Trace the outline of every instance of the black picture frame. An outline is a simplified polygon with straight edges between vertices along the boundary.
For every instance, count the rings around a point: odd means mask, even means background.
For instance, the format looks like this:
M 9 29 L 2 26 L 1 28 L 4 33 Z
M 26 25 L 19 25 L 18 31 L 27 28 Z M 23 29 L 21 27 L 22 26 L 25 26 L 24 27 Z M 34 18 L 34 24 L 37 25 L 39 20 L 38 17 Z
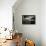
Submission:
M 22 24 L 35 24 L 36 23 L 36 19 L 35 15 L 22 15 Z

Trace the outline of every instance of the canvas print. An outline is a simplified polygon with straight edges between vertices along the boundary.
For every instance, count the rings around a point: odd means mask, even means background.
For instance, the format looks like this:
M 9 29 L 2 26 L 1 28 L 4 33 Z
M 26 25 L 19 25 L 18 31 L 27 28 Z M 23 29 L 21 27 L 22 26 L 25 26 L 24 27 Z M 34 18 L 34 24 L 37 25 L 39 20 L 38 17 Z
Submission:
M 22 18 L 22 24 L 35 24 L 36 19 L 35 21 L 35 15 L 23 15 Z

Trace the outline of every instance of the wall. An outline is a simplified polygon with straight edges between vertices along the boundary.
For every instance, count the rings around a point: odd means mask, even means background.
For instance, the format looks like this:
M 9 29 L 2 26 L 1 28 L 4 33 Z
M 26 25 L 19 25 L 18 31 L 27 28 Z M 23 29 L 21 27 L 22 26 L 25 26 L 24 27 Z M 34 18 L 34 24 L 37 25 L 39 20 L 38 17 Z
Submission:
M 15 21 L 14 24 L 15 24 L 15 29 L 17 29 L 18 30 L 18 32 L 22 32 L 24 35 L 24 37 L 30 39 L 34 40 L 36 44 L 36 46 L 46 46 L 46 44 L 45 44 L 45 40 L 42 39 L 43 37 L 44 36 L 44 39 L 45 39 L 45 36 L 44 35 L 46 35 L 44 33 L 46 32 L 43 27 L 45 27 L 45 24 L 43 23 L 43 20 L 45 22 L 45 18 L 44 17 L 46 16 L 43 16 L 43 15 L 45 11 L 44 11 L 45 6 L 44 5 L 45 5 L 44 3 L 46 2 L 42 0 L 42 1 L 41 0 L 24 0 L 21 2 L 21 0 L 16 3 L 15 4 L 13 7 L 14 20 Z M 35 25 L 24 25 L 22 24 L 22 15 L 32 15 L 32 14 L 36 15 L 36 24 Z M 41 43 L 44 43 L 41 45 Z M 43 13 L 41 14 L 41 13 Z M 18 2 L 19 2 L 19 3 Z M 44 7 L 43 7 L 44 6 Z M 43 11 L 44 11 L 44 12 Z M 44 18 L 44 19 L 43 19 Z M 44 25 L 43 24 L 44 24 Z M 44 31 L 43 30 L 44 30 Z M 43 33 L 44 32 L 44 33 Z M 43 35 L 44 34 L 44 35 Z M 44 41 L 44 42 L 43 41 Z
M 14 10 L 16 10 L 12 12 L 14 12 L 14 16 L 15 22 L 14 21 L 15 25 L 15 28 L 19 31 L 17 32 L 22 32 L 23 33 L 25 38 L 31 39 L 35 41 L 36 45 L 37 46 L 42 46 L 40 45 L 41 43 L 41 33 L 40 26 L 41 28 L 40 23 L 41 11 L 41 1 L 39 0 L 24 0 L 20 3 L 16 5 L 18 6 L 13 6 L 15 7 Z M 23 25 L 22 22 L 22 15 L 35 15 L 36 17 L 36 24 L 34 25 Z M 20 0 L 20 1 L 21 1 L 22 0 Z
M 42 13 L 41 16 L 41 34 L 42 42 L 42 46 L 46 46 L 46 0 L 42 0 L 42 5 L 40 6 L 42 6 L 41 10 L 42 8 L 41 13 Z

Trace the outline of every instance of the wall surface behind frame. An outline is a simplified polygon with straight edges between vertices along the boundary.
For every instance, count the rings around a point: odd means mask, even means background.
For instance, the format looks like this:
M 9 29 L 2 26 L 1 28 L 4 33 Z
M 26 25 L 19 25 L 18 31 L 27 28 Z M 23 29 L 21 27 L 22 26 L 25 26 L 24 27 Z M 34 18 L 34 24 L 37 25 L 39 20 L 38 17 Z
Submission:
M 22 2 L 20 1 L 22 0 L 18 1 L 22 3 L 17 4 L 19 3 L 16 3 L 13 7 L 14 20 L 15 22 L 14 21 L 15 27 L 18 31 L 18 32 L 22 32 L 24 34 L 24 38 L 26 38 L 34 40 L 36 44 L 36 46 L 41 46 L 41 27 L 40 23 L 41 17 L 41 0 L 23 0 Z M 28 25 L 22 24 L 22 15 L 35 15 L 36 17 L 36 24 L 32 25 L 30 24 Z

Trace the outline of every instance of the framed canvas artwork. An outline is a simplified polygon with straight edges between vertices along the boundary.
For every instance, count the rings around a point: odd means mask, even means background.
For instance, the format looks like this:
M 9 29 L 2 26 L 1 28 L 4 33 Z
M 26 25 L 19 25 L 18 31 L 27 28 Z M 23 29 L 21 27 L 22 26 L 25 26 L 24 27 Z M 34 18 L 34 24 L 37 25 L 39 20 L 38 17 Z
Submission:
M 22 24 L 35 24 L 36 20 L 35 19 L 35 15 L 22 15 Z

